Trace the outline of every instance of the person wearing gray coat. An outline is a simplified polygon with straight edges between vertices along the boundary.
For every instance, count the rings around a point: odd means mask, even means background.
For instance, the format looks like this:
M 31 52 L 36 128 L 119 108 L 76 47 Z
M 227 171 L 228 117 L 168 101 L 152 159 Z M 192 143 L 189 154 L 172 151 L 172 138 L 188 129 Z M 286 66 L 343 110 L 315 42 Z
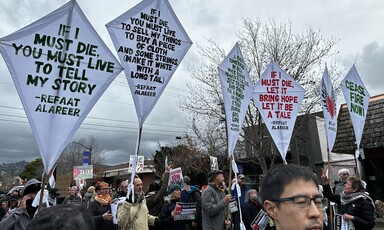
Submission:
M 0 230 L 25 230 L 27 226 L 32 220 L 37 209 L 37 207 L 32 207 L 32 203 L 38 191 L 40 190 L 41 182 L 35 179 L 30 179 L 25 185 L 22 198 L 19 207 L 8 216 L 3 219 L 0 223 Z
M 223 230 L 230 226 L 230 221 L 226 219 L 227 212 L 226 210 L 231 198 L 231 195 L 226 195 L 224 186 L 223 188 L 224 179 L 224 175 L 223 171 L 219 170 L 214 170 L 209 173 L 208 177 L 210 182 L 202 194 L 201 200 L 202 212 L 202 224 L 204 230 Z

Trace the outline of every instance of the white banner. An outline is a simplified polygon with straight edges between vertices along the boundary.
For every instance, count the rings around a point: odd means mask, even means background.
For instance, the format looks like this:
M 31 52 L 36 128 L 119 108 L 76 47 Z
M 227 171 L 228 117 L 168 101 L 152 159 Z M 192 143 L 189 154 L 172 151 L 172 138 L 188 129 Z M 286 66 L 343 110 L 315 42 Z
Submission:
M 144 156 L 137 156 L 138 160 L 137 158 L 136 165 L 136 171 L 134 172 L 143 172 L 144 170 Z M 129 167 L 128 171 L 131 172 L 132 172 L 132 166 L 134 162 L 135 158 L 135 155 L 130 155 L 130 160 Z
M 271 62 L 260 78 L 255 87 L 254 102 L 259 110 L 264 121 L 284 161 L 286 156 L 297 116 L 305 91 L 296 81 L 284 71 L 273 61 Z
M 329 76 L 327 68 L 325 68 L 320 86 L 319 85 L 320 99 L 322 105 L 323 113 L 325 121 L 326 132 L 328 144 L 328 148 L 331 153 L 333 146 L 335 142 L 337 131 L 337 127 L 336 104 L 336 96 L 331 82 Z
M 366 116 L 370 98 L 370 95 L 366 89 L 354 65 L 353 65 L 344 79 L 342 80 L 341 85 L 345 100 L 349 110 L 350 116 L 352 120 L 355 135 L 357 146 L 357 148 L 360 148 L 360 143 L 365 123 Z
M 121 66 L 91 25 L 75 1 L 71 1 L 44 17 L 21 29 L 5 37 L 0 39 L 0 50 L 12 77 L 36 140 L 44 165 L 44 172 L 48 174 L 69 141 L 94 105 L 117 75 L 123 70 Z
M 190 47 L 192 43 L 167 0 L 144 0 L 106 25 L 124 69 L 133 98 L 140 127 L 141 127 L 155 105 L 172 76 Z
M 238 43 L 237 42 L 226 58 L 221 63 L 218 68 L 221 86 L 224 102 L 226 120 L 228 139 L 228 156 L 231 156 L 236 145 L 245 117 L 246 111 L 253 94 L 253 84 L 251 80 Z

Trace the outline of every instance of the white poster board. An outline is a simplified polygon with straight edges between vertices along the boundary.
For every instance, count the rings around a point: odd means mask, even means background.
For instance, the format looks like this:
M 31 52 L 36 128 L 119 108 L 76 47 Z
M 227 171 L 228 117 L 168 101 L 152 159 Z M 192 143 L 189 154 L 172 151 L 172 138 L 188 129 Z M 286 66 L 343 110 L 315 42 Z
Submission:
M 144 163 L 145 157 L 143 156 L 138 156 L 137 159 L 136 164 L 137 168 L 136 166 L 136 172 L 143 172 L 144 170 Z M 128 171 L 131 172 L 132 172 L 132 168 L 134 161 L 135 155 L 130 155 L 130 160 L 129 167 Z

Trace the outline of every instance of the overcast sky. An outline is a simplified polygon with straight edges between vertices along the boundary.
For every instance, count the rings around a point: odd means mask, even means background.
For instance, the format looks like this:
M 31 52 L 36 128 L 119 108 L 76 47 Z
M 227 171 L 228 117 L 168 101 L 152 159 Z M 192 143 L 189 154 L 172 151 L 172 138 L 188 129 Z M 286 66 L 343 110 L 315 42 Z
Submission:
M 188 95 L 186 83 L 192 81 L 187 66 L 198 62 L 197 45 L 207 46 L 207 39 L 213 39 L 228 53 L 237 40 L 236 35 L 242 28 L 242 20 L 249 17 L 254 18 L 258 17 L 265 23 L 271 16 L 279 23 L 286 23 L 291 19 L 293 31 L 299 33 L 309 28 L 320 29 L 323 36 L 327 38 L 332 36 L 340 40 L 334 49 L 340 52 L 335 58 L 339 66 L 348 70 L 354 62 L 365 85 L 372 96 L 384 93 L 384 79 L 382 74 L 384 70 L 384 31 L 381 26 L 384 19 L 384 2 L 375 0 L 358 1 L 304 0 L 271 0 L 267 1 L 251 0 L 236 1 L 232 0 L 195 0 L 187 1 L 169 0 L 170 3 L 184 28 L 194 43 L 174 75 L 154 109 L 144 124 L 141 146 L 142 155 L 150 156 L 158 147 L 158 143 L 164 145 L 175 142 L 175 137 L 183 135 L 186 131 L 186 116 L 177 108 L 177 100 Z M 79 138 L 93 136 L 98 140 L 105 150 L 106 164 L 113 164 L 127 162 L 130 154 L 134 154 L 138 126 L 132 98 L 124 74 L 120 74 L 106 91 L 84 121 L 72 140 L 76 142 Z M 29 161 L 39 156 L 37 146 L 12 80 L 3 59 L 0 59 L 0 164 L 24 160 Z M 63 0 L 0 0 L 0 38 L 8 35 L 53 11 L 67 2 Z M 127 1 L 78 0 L 78 3 L 89 20 L 109 48 L 116 54 L 105 26 L 109 22 L 138 3 L 138 0 Z

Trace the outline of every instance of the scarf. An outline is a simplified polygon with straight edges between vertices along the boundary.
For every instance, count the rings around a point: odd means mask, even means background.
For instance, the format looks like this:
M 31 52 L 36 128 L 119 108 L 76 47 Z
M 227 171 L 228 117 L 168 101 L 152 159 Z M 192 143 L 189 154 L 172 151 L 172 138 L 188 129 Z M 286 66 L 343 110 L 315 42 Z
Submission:
M 108 205 L 110 203 L 112 199 L 109 194 L 105 195 L 97 195 L 95 196 L 95 200 L 102 205 Z
M 349 194 L 345 194 L 344 191 L 340 194 L 340 200 L 342 205 L 346 205 L 352 203 L 361 198 L 364 199 L 368 199 L 375 208 L 375 206 L 373 200 L 369 197 L 368 193 L 364 192 L 357 192 Z

